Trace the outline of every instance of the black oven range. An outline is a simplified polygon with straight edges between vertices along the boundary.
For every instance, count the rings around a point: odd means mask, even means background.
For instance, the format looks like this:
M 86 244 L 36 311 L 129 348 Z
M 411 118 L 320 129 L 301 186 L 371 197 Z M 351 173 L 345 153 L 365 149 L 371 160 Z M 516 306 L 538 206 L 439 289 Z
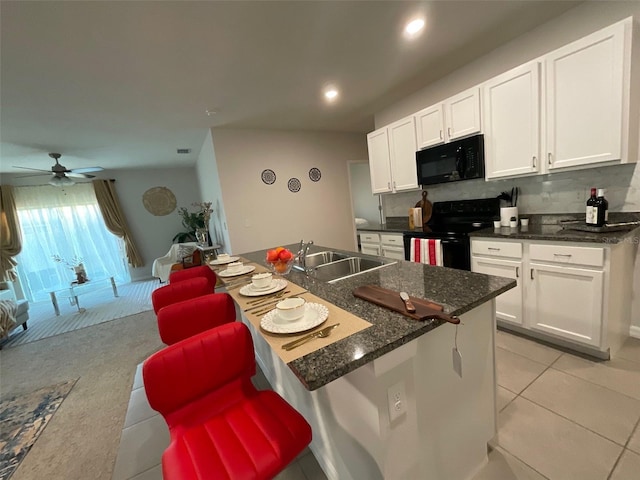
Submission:
M 405 259 L 409 261 L 410 239 L 415 238 L 440 239 L 442 247 L 443 265 L 447 267 L 467 270 L 471 269 L 469 233 L 474 231 L 492 226 L 494 220 L 500 217 L 500 200 L 496 198 L 482 199 L 434 202 L 431 218 L 423 228 L 403 232 Z

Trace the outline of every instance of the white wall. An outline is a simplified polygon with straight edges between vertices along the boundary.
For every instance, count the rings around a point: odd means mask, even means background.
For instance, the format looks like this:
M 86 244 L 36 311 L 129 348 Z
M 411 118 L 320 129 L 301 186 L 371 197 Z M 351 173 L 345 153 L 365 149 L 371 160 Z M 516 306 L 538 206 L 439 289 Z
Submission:
M 375 119 L 376 129 L 436 103 L 477 84 L 611 24 L 630 16 L 635 18 L 636 35 L 640 35 L 640 2 L 600 1 L 584 3 L 536 29 L 514 40 L 376 114 Z M 493 197 L 505 190 L 510 190 L 512 186 L 519 186 L 523 192 L 517 204 L 521 213 L 574 213 L 583 211 L 589 187 L 606 188 L 611 211 L 640 211 L 640 163 L 628 165 L 608 167 L 507 180 L 486 182 L 478 180 L 428 187 L 430 201 L 438 201 L 467 198 L 480 198 Z M 384 211 L 386 216 L 405 216 L 408 208 L 420 198 L 419 191 L 384 196 Z M 632 319 L 633 330 L 640 336 L 640 289 L 636 287 L 634 291 Z M 640 259 L 637 255 L 634 272 L 634 285 L 640 285 Z M 637 111 L 631 115 L 640 115 Z
M 347 161 L 367 159 L 366 137 L 361 134 L 213 128 L 213 141 L 226 214 L 231 251 L 238 253 L 298 242 L 302 239 L 330 247 L 354 249 L 354 229 L 348 183 Z M 264 169 L 272 169 L 276 174 L 276 181 L 272 186 L 262 182 L 261 174 Z M 301 190 L 294 194 L 287 189 L 287 182 L 293 176 L 301 181 Z M 309 180 L 309 170 L 313 167 L 319 168 L 322 176 L 319 182 Z
M 209 230 L 212 242 L 222 246 L 218 252 L 231 252 L 229 233 L 227 226 L 226 216 L 217 162 L 214 149 L 211 131 L 209 131 L 202 146 L 196 165 L 196 172 L 202 198 L 203 202 L 212 202 L 212 208 L 214 211 L 211 216 Z
M 372 224 L 380 223 L 379 202 L 378 195 L 374 195 L 371 188 L 370 171 L 368 162 L 353 162 L 349 164 L 351 190 L 354 216 L 368 220 Z

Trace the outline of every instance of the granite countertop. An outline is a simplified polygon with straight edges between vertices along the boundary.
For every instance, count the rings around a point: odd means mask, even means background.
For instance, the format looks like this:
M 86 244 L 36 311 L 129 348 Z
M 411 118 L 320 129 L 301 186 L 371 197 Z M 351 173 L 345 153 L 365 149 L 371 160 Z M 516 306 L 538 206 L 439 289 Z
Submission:
M 371 327 L 293 361 L 287 364 L 308 390 L 314 390 L 401 346 L 443 324 L 441 320 L 416 321 L 398 313 L 353 296 L 351 291 L 358 286 L 375 285 L 395 291 L 406 291 L 412 296 L 429 300 L 443 305 L 445 313 L 459 316 L 516 286 L 515 280 L 464 271 L 403 261 L 399 261 L 379 269 L 350 277 L 332 284 L 326 283 L 293 270 L 287 275 L 287 279 L 305 288 L 315 295 L 371 323 Z M 250 260 L 264 265 L 266 249 L 241 255 Z M 314 245 L 309 253 L 336 249 Z M 296 251 L 299 245 L 289 245 L 289 250 Z M 369 257 L 360 253 L 353 256 Z
M 581 242 L 611 244 L 623 243 L 628 238 L 638 233 L 639 226 L 630 226 L 621 230 L 599 233 L 574 230 L 561 226 L 558 222 L 566 220 L 584 220 L 584 215 L 574 214 L 562 215 L 520 215 L 522 217 L 531 219 L 527 228 L 520 226 L 516 228 L 504 227 L 498 229 L 488 228 L 469 233 L 471 237 L 478 237 L 529 240 L 543 240 L 569 242 Z M 630 213 L 612 213 L 609 219 L 610 223 L 640 221 L 640 213 L 628 212 Z

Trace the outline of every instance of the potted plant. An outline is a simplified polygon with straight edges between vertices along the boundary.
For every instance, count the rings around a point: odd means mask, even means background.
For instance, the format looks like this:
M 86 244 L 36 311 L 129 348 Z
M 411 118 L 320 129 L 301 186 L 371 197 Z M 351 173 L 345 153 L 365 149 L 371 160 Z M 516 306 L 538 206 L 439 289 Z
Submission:
M 213 211 L 211 208 L 211 202 L 201 202 L 197 203 L 193 203 L 192 206 L 198 207 L 200 211 L 190 212 L 184 207 L 178 208 L 178 213 L 182 218 L 182 224 L 186 231 L 180 232 L 173 237 L 173 242 L 182 243 L 190 241 L 200 241 L 196 232 L 201 231 L 207 232 L 210 216 Z

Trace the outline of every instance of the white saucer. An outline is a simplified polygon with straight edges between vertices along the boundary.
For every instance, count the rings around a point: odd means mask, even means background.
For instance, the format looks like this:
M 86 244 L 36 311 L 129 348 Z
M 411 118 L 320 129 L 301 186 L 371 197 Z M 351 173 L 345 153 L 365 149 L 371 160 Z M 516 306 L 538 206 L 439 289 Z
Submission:
M 208 263 L 211 265 L 222 265 L 237 261 L 240 257 L 234 256 L 223 259 L 218 259 L 212 260 Z
M 260 296 L 273 293 L 281 290 L 285 288 L 288 284 L 287 280 L 281 279 L 273 279 L 271 285 L 266 289 L 257 290 L 251 283 L 240 288 L 239 293 L 244 296 Z
M 266 314 L 261 320 L 260 325 L 266 332 L 283 334 L 303 332 L 316 327 L 326 321 L 329 313 L 327 308 L 324 305 L 316 303 L 305 303 L 305 315 L 297 321 L 288 321 L 281 319 L 278 313 L 275 309 Z
M 252 272 L 257 267 L 250 265 L 246 265 L 248 266 L 242 266 L 244 267 L 240 270 L 236 272 L 229 272 L 227 268 L 225 270 L 218 273 L 219 276 L 224 278 L 225 277 L 232 277 L 246 274 L 247 273 Z

